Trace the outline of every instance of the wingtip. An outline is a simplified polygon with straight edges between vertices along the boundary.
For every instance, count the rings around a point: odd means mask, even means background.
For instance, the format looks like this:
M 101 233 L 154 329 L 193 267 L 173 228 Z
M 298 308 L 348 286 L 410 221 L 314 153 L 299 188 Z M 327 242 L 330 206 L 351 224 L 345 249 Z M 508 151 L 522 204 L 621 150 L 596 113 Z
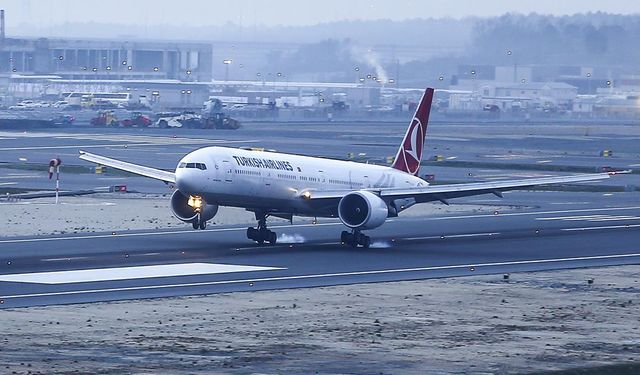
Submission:
M 629 169 L 625 169 L 627 170 L 623 170 L 613 171 L 607 172 L 609 176 L 613 176 L 619 174 L 629 174 L 633 173 L 633 170 Z

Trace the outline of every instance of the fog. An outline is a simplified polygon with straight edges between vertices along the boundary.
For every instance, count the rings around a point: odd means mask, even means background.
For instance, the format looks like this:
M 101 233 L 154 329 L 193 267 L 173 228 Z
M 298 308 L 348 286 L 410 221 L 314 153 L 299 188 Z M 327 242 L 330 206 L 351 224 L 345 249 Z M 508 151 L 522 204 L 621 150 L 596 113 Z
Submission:
M 165 0 L 147 1 L 100 1 L 58 0 L 46 1 L 0 1 L 0 7 L 6 10 L 6 37 L 128 40 L 186 40 L 213 44 L 214 78 L 221 79 L 220 61 L 231 59 L 235 64 L 226 67 L 226 77 L 232 79 L 254 79 L 264 71 L 266 80 L 280 72 L 289 80 L 308 80 L 352 82 L 367 74 L 385 80 L 392 79 L 402 86 L 420 87 L 424 85 L 454 82 L 467 66 L 476 66 L 476 79 L 495 79 L 480 67 L 529 65 L 589 67 L 605 79 L 621 74 L 638 74 L 636 65 L 640 52 L 632 47 L 640 34 L 640 2 L 611 0 L 606 2 L 586 0 L 553 1 L 543 0 L 514 2 L 497 0 L 481 2 L 466 0 L 440 1 L 342 1 L 304 2 L 289 0 L 257 0 L 178 2 Z M 565 72 L 557 70 L 538 79 L 551 81 L 562 75 L 581 75 L 580 71 Z
M 0 6 L 7 11 L 7 28 L 10 34 L 23 35 L 51 36 L 79 32 L 94 36 L 114 36 L 123 34 L 118 28 L 103 29 L 102 24 L 133 26 L 137 36 L 150 38 L 159 36 L 165 38 L 169 35 L 179 38 L 194 37 L 192 29 L 204 31 L 208 27 L 232 24 L 249 34 L 257 28 L 273 26 L 299 26 L 350 20 L 381 20 L 404 21 L 410 19 L 485 17 L 499 16 L 510 12 L 561 15 L 602 11 L 617 14 L 630 14 L 640 12 L 640 2 L 624 0 L 612 0 L 604 2 L 600 0 L 521 0 L 517 1 L 497 0 L 479 2 L 474 0 L 436 0 L 426 1 L 410 0 L 384 1 L 360 0 L 327 0 L 320 2 L 289 0 L 235 0 L 180 2 L 169 0 L 115 0 L 107 1 L 85 0 L 52 0 L 46 1 L 24 0 L 2 0 Z

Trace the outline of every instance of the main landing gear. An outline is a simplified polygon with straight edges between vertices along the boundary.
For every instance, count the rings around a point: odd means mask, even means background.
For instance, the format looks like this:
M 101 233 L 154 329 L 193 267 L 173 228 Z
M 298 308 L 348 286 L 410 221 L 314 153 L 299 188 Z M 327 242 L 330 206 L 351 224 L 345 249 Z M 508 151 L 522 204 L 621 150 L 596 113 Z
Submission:
M 370 237 L 364 234 L 360 231 L 356 229 L 352 229 L 352 232 L 350 233 L 347 231 L 342 231 L 341 236 L 341 242 L 355 248 L 356 247 L 361 246 L 365 248 L 369 248 L 371 243 Z
M 193 221 L 192 223 L 193 229 L 197 230 L 198 229 L 204 230 L 207 226 L 207 222 L 201 220 L 200 214 L 198 214 L 197 217 L 196 221 Z
M 265 242 L 267 242 L 272 245 L 276 244 L 277 238 L 276 233 L 272 231 L 267 229 L 266 222 L 267 214 L 261 214 L 255 213 L 257 221 L 258 219 L 258 224 L 257 228 L 249 227 L 247 230 L 247 237 L 261 245 Z

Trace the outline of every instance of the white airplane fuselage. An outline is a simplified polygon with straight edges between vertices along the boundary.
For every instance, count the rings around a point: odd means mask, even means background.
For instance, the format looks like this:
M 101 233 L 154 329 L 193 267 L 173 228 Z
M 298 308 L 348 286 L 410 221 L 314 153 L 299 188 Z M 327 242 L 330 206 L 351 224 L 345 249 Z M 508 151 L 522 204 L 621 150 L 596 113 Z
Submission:
M 181 159 L 175 171 L 177 188 L 185 195 L 201 196 L 208 204 L 242 207 L 270 212 L 286 212 L 297 215 L 310 216 L 332 216 L 332 210 L 315 206 L 301 196 L 303 192 L 348 190 L 353 191 L 364 189 L 387 188 L 411 188 L 428 186 L 427 182 L 406 172 L 383 166 L 330 159 L 272 152 L 257 151 L 220 147 L 205 147 L 192 152 Z

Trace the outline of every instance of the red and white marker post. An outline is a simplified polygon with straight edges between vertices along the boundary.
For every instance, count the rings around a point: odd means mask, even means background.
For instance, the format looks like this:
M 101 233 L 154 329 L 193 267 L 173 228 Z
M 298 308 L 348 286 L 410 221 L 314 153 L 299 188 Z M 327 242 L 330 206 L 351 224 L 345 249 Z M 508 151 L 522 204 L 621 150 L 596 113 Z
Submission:
M 50 160 L 49 165 L 49 179 L 51 179 L 53 175 L 54 171 L 55 171 L 56 175 L 56 179 L 55 200 L 55 204 L 58 204 L 59 200 L 59 187 L 60 167 L 61 163 L 62 163 L 60 158 L 55 158 Z

